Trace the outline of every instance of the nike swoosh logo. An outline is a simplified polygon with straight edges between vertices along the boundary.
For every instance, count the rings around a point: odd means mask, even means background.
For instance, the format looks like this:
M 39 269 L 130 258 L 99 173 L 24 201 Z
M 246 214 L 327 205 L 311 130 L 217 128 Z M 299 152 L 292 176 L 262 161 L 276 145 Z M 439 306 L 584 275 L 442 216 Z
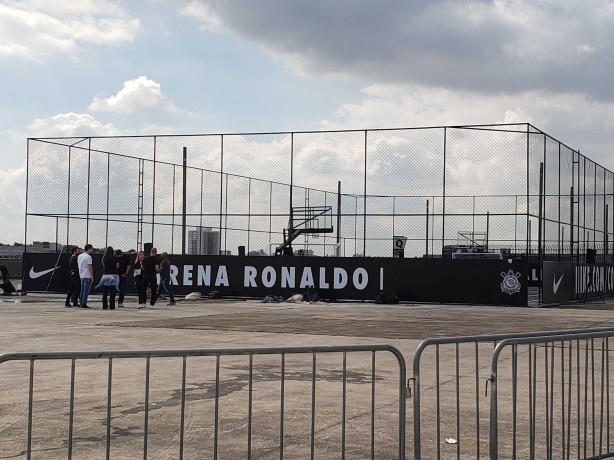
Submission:
M 564 276 L 564 272 L 560 277 L 558 281 L 556 281 L 556 277 L 557 276 L 553 275 L 553 293 L 556 294 L 559 288 L 561 282 Z
M 31 267 L 29 274 L 29 275 L 31 279 L 35 279 L 54 271 L 61 267 L 56 267 L 38 272 L 34 271 L 34 267 Z

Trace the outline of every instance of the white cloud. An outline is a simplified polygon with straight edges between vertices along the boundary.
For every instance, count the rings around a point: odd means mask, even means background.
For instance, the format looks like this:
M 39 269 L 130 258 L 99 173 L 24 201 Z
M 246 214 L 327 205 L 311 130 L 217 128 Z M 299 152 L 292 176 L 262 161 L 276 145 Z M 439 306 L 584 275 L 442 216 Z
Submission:
M 143 123 L 140 127 L 123 129 L 119 129 L 111 123 L 103 123 L 90 114 L 69 112 L 57 114 L 46 118 L 36 118 L 20 132 L 12 131 L 11 136 L 14 142 L 19 143 L 25 142 L 26 138 L 90 137 L 103 136 L 134 136 L 173 135 L 177 133 L 176 127 L 159 124 Z
M 204 23 L 204 27 L 211 30 L 219 30 L 222 26 L 222 20 L 214 11 L 210 6 L 205 3 L 196 0 L 192 0 L 180 9 L 180 14 L 189 17 L 197 18 Z
M 10 0 L 0 3 L 0 56 L 14 57 L 24 59 L 42 61 L 55 54 L 74 52 L 83 44 L 114 45 L 132 41 L 140 27 L 139 19 L 129 17 L 128 13 L 113 1 L 105 0 L 83 0 L 70 2 L 58 0 Z
M 26 171 L 25 164 L 19 167 L 7 169 L 0 169 L 0 197 L 2 197 L 2 231 L 0 235 L 0 242 L 7 243 L 22 242 L 24 235 L 24 223 Z
M 177 130 L 173 127 L 163 125 L 155 124 L 151 124 L 145 123 L 138 131 L 139 135 L 172 135 L 177 134 Z
M 120 131 L 111 124 L 104 124 L 94 118 L 91 114 L 87 114 L 70 112 L 58 114 L 47 118 L 38 118 L 31 122 L 26 128 L 26 137 L 39 138 L 63 137 L 82 136 L 101 136 L 120 135 Z
M 162 93 L 160 84 L 150 79 L 146 76 L 141 76 L 124 82 L 121 89 L 114 95 L 104 98 L 96 96 L 90 104 L 88 109 L 98 111 L 104 111 L 120 113 L 130 113 L 140 111 L 150 111 L 173 112 L 178 110 L 172 100 Z
M 614 159 L 611 148 L 611 134 L 614 130 L 614 103 L 594 100 L 582 94 L 567 93 L 555 95 L 546 95 L 536 91 L 527 91 L 517 95 L 487 95 L 418 86 L 373 84 L 364 88 L 362 99 L 355 103 L 342 104 L 331 119 L 321 121 L 322 129 L 349 129 L 407 127 L 505 123 L 530 123 L 574 149 L 579 149 L 591 159 L 614 171 Z
M 463 124 L 479 124 L 503 121 L 504 114 L 497 104 L 487 103 L 487 98 L 467 93 L 462 93 L 443 89 L 414 86 L 375 84 L 363 88 L 363 97 L 358 102 L 343 104 L 338 108 L 332 119 L 322 121 L 321 125 L 324 129 L 381 128 L 454 125 Z M 500 101 L 506 98 L 496 98 Z M 522 120 L 527 123 L 532 120 Z
M 594 54 L 596 51 L 595 47 L 594 47 L 589 44 L 585 44 L 581 45 L 578 45 L 577 48 L 576 47 L 578 53 Z

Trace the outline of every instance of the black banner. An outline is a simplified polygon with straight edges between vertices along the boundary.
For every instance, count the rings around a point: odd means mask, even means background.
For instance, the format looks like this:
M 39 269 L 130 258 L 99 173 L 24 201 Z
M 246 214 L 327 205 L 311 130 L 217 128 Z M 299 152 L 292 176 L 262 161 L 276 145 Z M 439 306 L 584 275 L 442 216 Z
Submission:
M 223 296 L 260 298 L 270 294 L 287 297 L 296 293 L 303 293 L 312 286 L 323 299 L 374 300 L 380 292 L 397 295 L 400 301 L 463 303 L 505 305 L 527 305 L 527 262 L 501 260 L 365 258 L 222 256 L 172 255 L 171 282 L 175 294 L 183 295 L 196 291 L 205 295 L 212 291 L 218 291 Z M 23 290 L 28 291 L 66 292 L 68 286 L 68 254 L 46 254 L 26 253 L 24 263 Z M 93 256 L 95 284 L 100 279 L 102 268 L 99 253 Z M 128 282 L 129 292 L 135 293 L 134 283 Z
M 575 264 L 570 262 L 543 261 L 543 289 L 542 294 L 544 303 L 556 303 L 569 301 L 575 299 Z
M 576 293 L 578 298 L 583 297 L 585 293 L 591 297 L 598 294 L 605 295 L 610 295 L 614 294 L 614 265 L 606 264 L 580 264 L 576 266 Z

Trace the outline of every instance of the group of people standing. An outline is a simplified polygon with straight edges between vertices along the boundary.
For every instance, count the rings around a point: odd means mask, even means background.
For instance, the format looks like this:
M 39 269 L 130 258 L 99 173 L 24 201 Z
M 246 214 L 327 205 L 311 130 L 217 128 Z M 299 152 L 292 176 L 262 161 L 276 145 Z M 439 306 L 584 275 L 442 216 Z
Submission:
M 150 255 L 146 256 L 142 250 L 137 253 L 136 260 L 132 264 L 129 257 L 120 250 L 109 246 L 102 257 L 103 275 L 95 289 L 103 288 L 103 309 L 115 310 L 116 304 L 120 308 L 124 307 L 125 294 L 130 272 L 133 270 L 135 284 L 137 289 L 139 300 L 138 309 L 145 308 L 147 303 L 147 288 L 151 290 L 150 303 L 152 308 L 163 291 L 169 296 L 169 305 L 175 305 L 174 294 L 170 285 L 170 261 L 167 253 L 163 251 L 161 260 L 158 256 L 156 247 L 151 249 Z M 88 297 L 92 287 L 94 276 L 92 257 L 93 248 L 91 244 L 86 244 L 82 250 L 78 247 L 73 247 L 71 257 L 69 261 L 70 285 L 65 304 L 66 307 L 72 307 L 89 308 L 87 304 Z M 160 274 L 160 286 L 157 282 L 156 274 Z
M 149 288 L 151 292 L 150 301 L 150 306 L 154 306 L 157 300 L 163 291 L 169 296 L 169 306 L 175 305 L 175 301 L 174 294 L 170 286 L 170 261 L 167 253 L 163 252 L 160 259 L 157 254 L 157 248 L 152 248 L 149 256 L 145 256 L 143 251 L 138 251 L 134 269 L 134 276 L 139 298 L 138 309 L 146 308 L 147 304 L 147 291 Z M 160 274 L 160 284 L 157 283 L 157 274 Z

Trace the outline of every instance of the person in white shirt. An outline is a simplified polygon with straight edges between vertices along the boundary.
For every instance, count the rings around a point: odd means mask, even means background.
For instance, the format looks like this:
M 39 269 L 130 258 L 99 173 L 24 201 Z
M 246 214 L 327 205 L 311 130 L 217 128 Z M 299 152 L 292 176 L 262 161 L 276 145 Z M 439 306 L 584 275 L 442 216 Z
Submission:
M 87 305 L 87 301 L 93 280 L 93 269 L 91 253 L 93 252 L 93 248 L 91 244 L 86 244 L 84 247 L 84 251 L 78 256 L 77 261 L 79 272 L 79 276 L 81 280 L 80 303 L 80 308 L 89 308 Z

